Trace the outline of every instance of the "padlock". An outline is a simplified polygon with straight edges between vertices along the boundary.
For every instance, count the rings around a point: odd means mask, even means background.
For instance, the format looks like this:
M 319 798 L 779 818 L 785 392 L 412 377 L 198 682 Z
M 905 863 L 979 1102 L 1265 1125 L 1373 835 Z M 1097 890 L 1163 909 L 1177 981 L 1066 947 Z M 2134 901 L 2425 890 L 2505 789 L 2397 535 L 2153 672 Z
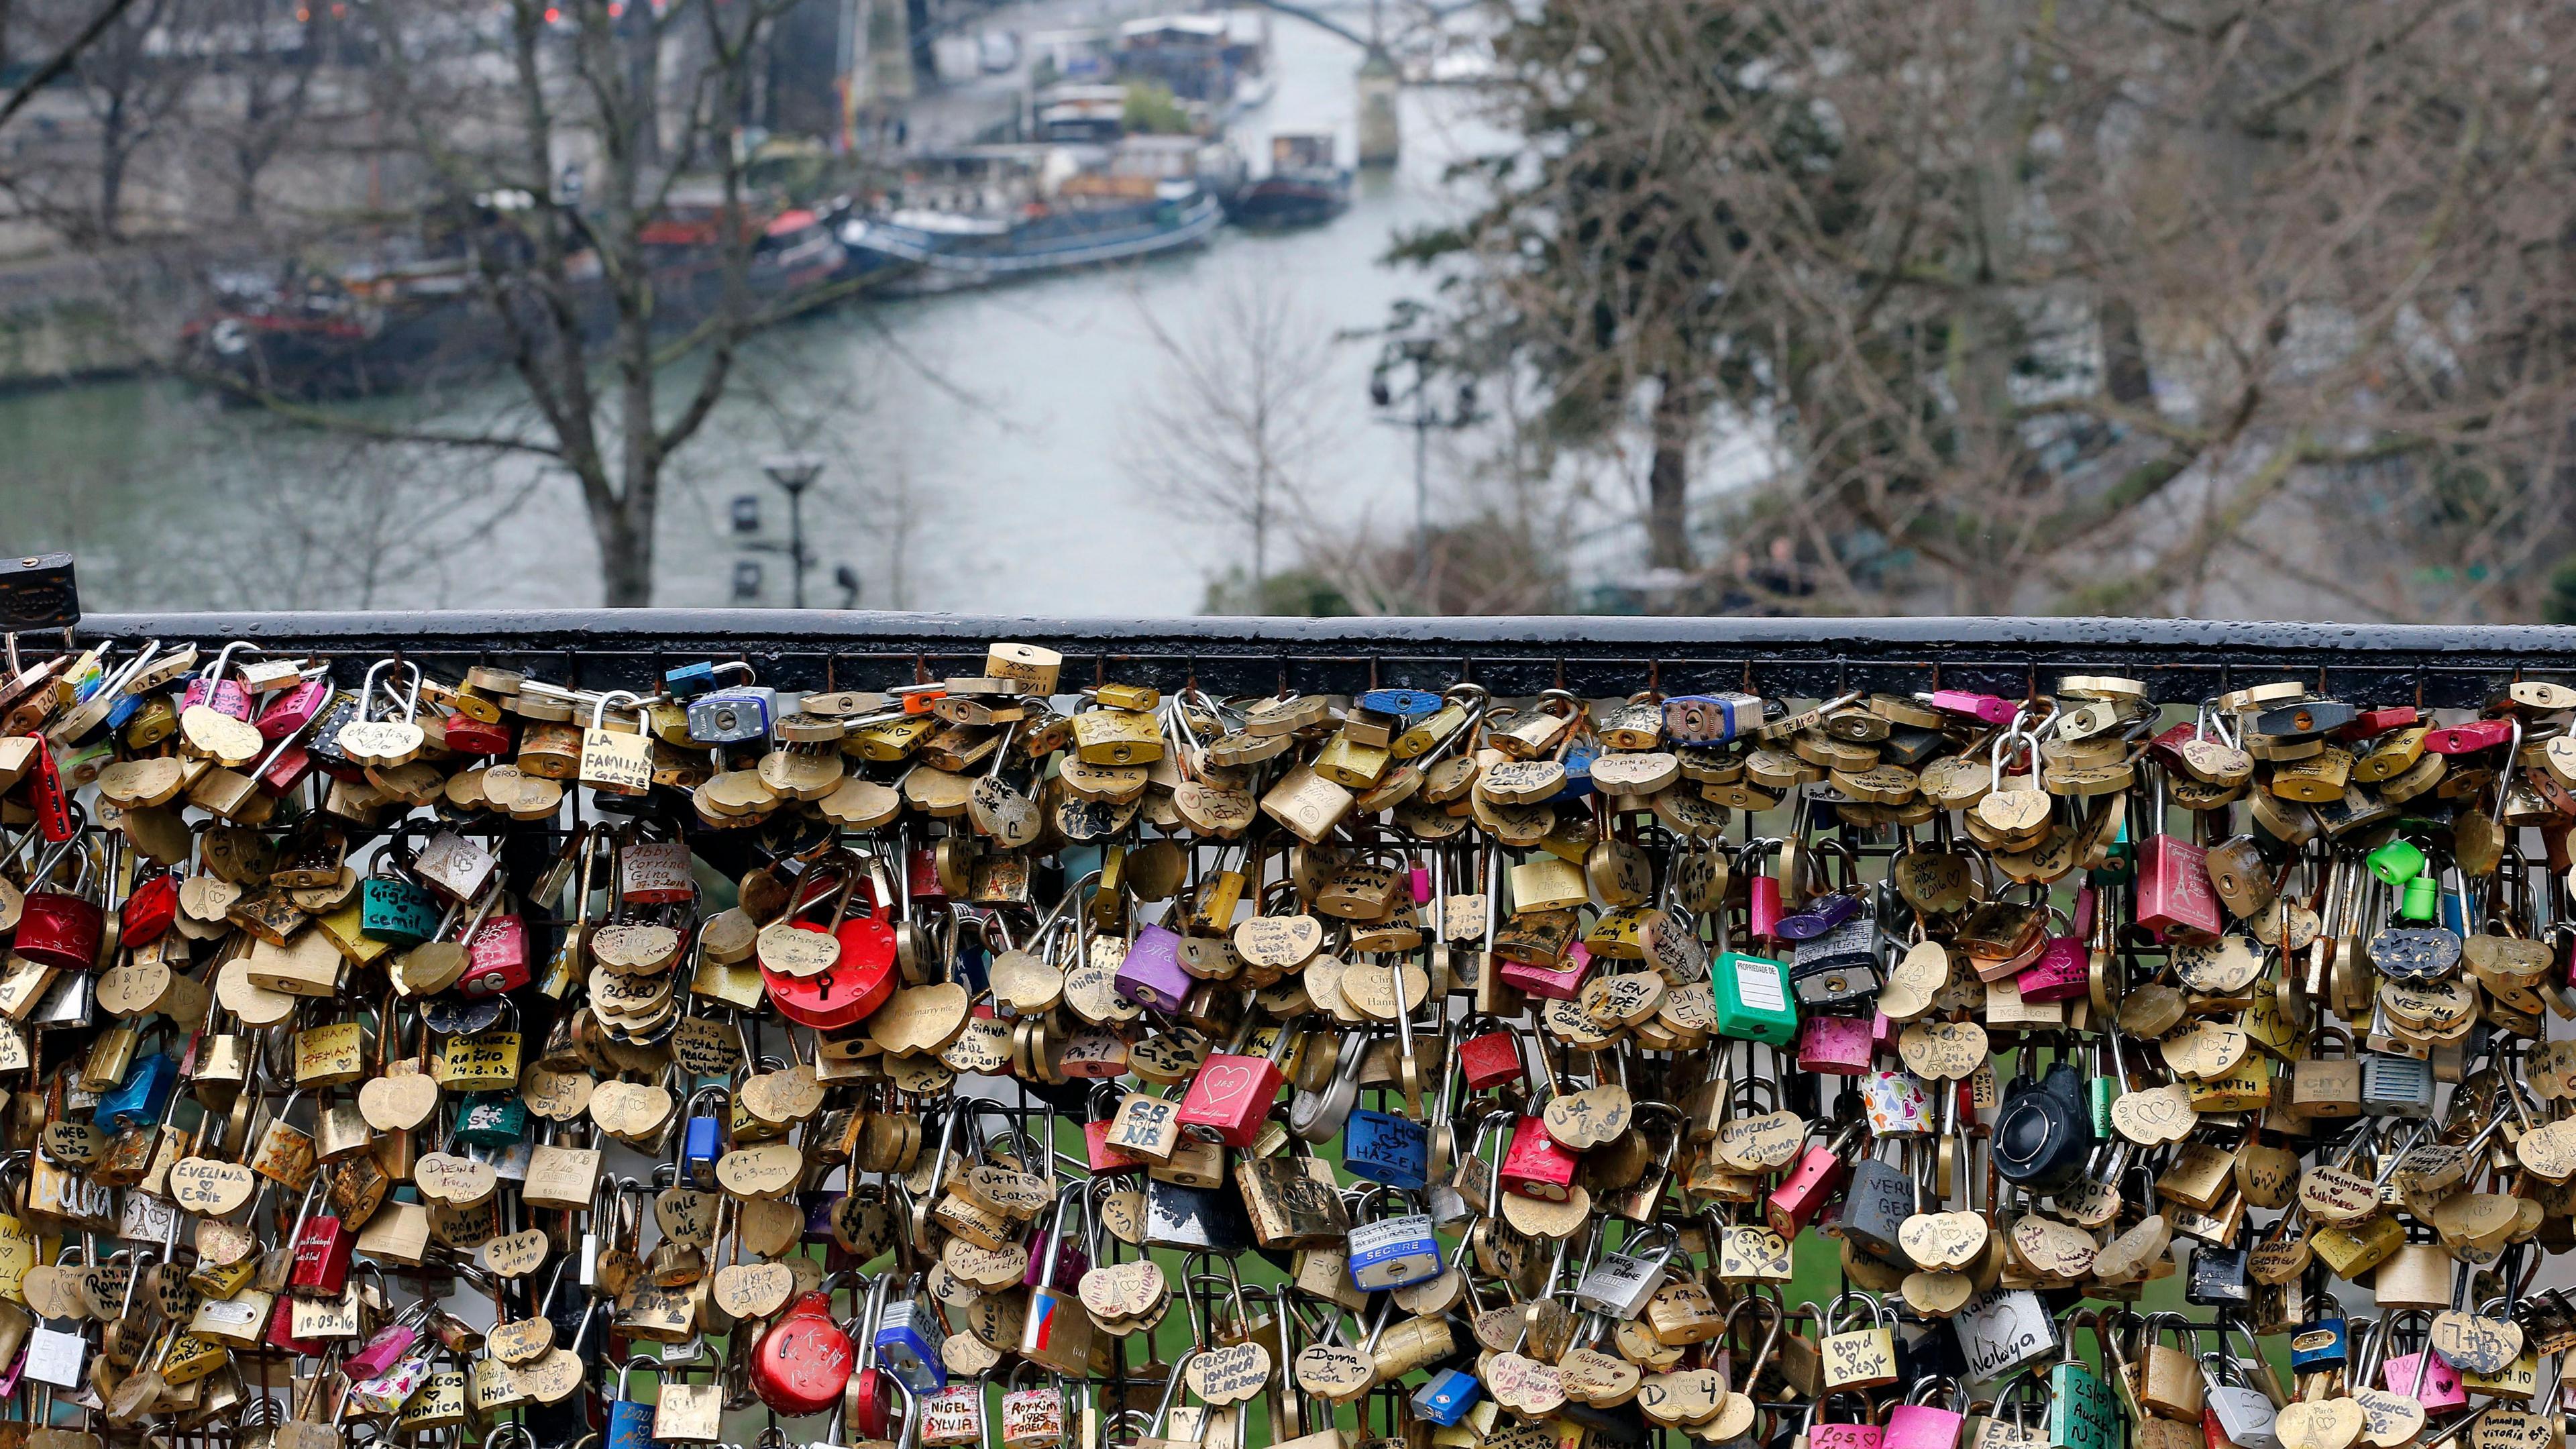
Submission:
M 1631 1235 L 1619 1250 L 1604 1253 L 1578 1280 L 1573 1299 L 1581 1307 L 1619 1321 L 1635 1320 L 1663 1282 L 1680 1245 L 1678 1231 L 1655 1224 Z
M 1348 1240 L 1348 1269 L 1352 1284 L 1365 1293 L 1405 1287 L 1437 1277 L 1445 1266 L 1429 1215 L 1410 1213 L 1382 1219 L 1354 1221 Z M 1386 1196 L 1385 1188 L 1374 1188 L 1362 1196 L 1362 1209 Z
M 2178 1314 L 2149 1313 L 2143 1321 L 2136 1393 L 2139 1403 L 2151 1413 L 2180 1422 L 2197 1424 L 2202 1414 L 2203 1390 L 2198 1332 Z M 2159 1334 L 2176 1334 L 2180 1346 L 2161 1343 Z
M 702 745 L 730 746 L 765 740 L 770 734 L 776 707 L 776 689 L 751 682 L 702 692 L 686 701 L 689 738 Z M 747 681 L 757 677 L 749 664 L 735 660 L 712 665 L 714 673 L 740 673 Z
M 2350 1034 L 2336 1027 L 2320 1026 L 2306 1056 L 2293 1064 L 2290 1103 L 2303 1116 L 2335 1118 L 2358 1115 L 2363 1111 L 2362 1071 Z M 2340 1054 L 2332 1058 L 2321 1054 L 2328 1043 L 2340 1044 Z
M 1959 1449 L 1959 1438 L 1966 1421 L 1966 1393 L 1956 1380 L 1935 1375 L 1916 1382 L 1907 1391 L 1902 1401 L 1889 1409 L 1882 1441 L 1883 1449 Z M 1946 1402 L 1933 1402 L 1936 1396 Z
M 1093 1325 L 1090 1313 L 1073 1290 L 1057 1286 L 1060 1260 L 1057 1246 L 1067 1240 L 1068 1216 L 1077 1205 L 1085 1206 L 1083 1182 L 1068 1182 L 1057 1195 L 1046 1235 L 1033 1257 L 1044 1262 L 1039 1282 L 1028 1287 L 1028 1308 L 1017 1350 L 1023 1357 L 1056 1372 L 1072 1375 L 1088 1375 Z
M 1168 1015 L 1182 1012 L 1195 983 L 1180 960 L 1181 936 L 1164 925 L 1150 924 L 1139 928 L 1115 974 L 1115 988 L 1122 1001 Z
M 1235 1050 L 1208 1055 L 1193 1075 L 1174 1116 L 1177 1123 L 1195 1133 L 1233 1148 L 1249 1148 L 1265 1124 L 1286 1076 L 1284 1066 L 1301 1036 L 1297 1022 L 1284 1022 L 1275 1026 L 1269 1047 L 1259 1057 Z
M 1527 1080 L 1527 1070 L 1520 1053 L 1519 1035 L 1488 1016 L 1472 1015 L 1460 1023 L 1454 1058 L 1461 1078 L 1472 1092 L 1492 1090 L 1509 1082 Z
M 1800 1438 L 1811 1449 L 1883 1449 L 1884 1427 L 1873 1421 L 1873 1411 L 1866 1394 L 1826 1392 L 1810 1405 L 1802 1417 L 1803 1432 Z M 1859 1407 L 1852 1422 L 1838 1422 L 1828 1416 L 1838 1412 L 1837 1402 L 1858 1401 Z
M 1882 1300 L 1866 1291 L 1851 1290 L 1837 1296 L 1828 1306 L 1819 1347 L 1823 1368 L 1823 1383 L 1828 1390 L 1876 1388 L 1897 1381 L 1898 1369 L 1890 1317 Z M 1862 1326 L 1861 1315 L 1866 1315 L 1866 1326 Z
M 1771 1228 L 1783 1238 L 1793 1241 L 1842 1189 L 1851 1169 L 1846 1159 L 1864 1126 L 1854 1121 L 1826 1143 L 1806 1148 L 1764 1199 L 1766 1218 Z
M 77 807 L 72 811 L 76 834 L 40 856 L 29 877 L 31 886 L 20 899 L 16 930 L 11 949 L 19 956 L 57 971 L 84 972 L 97 968 L 108 917 L 93 885 L 91 853 L 82 847 L 88 822 Z M 68 890 L 55 888 L 50 881 L 68 856 L 76 872 Z
M 2247 1383 L 2243 1365 L 2233 1355 L 2222 1351 L 2202 1356 L 2200 1361 L 2204 1391 L 2205 1412 L 2214 1418 L 2229 1442 L 2241 1449 L 2282 1449 L 2277 1432 L 2275 1407 L 2267 1396 Z
M 2364 1051 L 2359 1058 L 2358 1077 L 2359 1111 L 2367 1115 L 2419 1119 L 2429 1117 L 2432 1111 L 2434 1080 L 2430 1062 L 2388 1052 Z
M 1414 1390 L 1408 1401 L 1414 1413 L 1429 1422 L 1445 1426 L 1458 1425 L 1482 1398 L 1482 1384 L 1475 1378 L 1457 1368 L 1435 1370 L 1428 1380 Z
M 2007 1090 L 1993 1130 L 1991 1157 L 1995 1172 L 2007 1181 L 2044 1195 L 2066 1187 L 2082 1176 L 2095 1140 L 2082 1077 L 2070 1063 L 2061 1061 L 2051 1066 L 2043 1082 L 2033 1083 L 2023 1074 Z
M 1355 1109 L 1347 1118 L 1343 1135 L 1344 1149 L 1343 1168 L 1361 1179 L 1404 1190 L 1421 1190 L 1427 1186 L 1430 1167 L 1430 1131 L 1421 1123 L 1373 1109 Z
M 2312 1297 L 2309 1313 L 2292 1333 L 2289 1346 L 2290 1364 L 2294 1373 L 2325 1372 L 2345 1368 L 2350 1360 L 2348 1322 L 2338 1301 L 2329 1293 Z
M 1514 1121 L 1501 1166 L 1497 1171 L 1497 1182 L 1504 1190 L 1548 1201 L 1568 1200 L 1579 1160 L 1547 1133 L 1542 1117 L 1525 1113 Z

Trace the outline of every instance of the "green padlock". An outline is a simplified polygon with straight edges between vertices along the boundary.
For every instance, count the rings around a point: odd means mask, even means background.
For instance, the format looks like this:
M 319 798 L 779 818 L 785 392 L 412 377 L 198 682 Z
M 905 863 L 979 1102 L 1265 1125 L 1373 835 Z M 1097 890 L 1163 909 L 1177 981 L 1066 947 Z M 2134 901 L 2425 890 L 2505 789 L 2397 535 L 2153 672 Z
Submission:
M 1727 1037 L 1785 1046 L 1796 1036 L 1799 1020 L 1788 984 L 1788 967 L 1778 960 L 1723 950 L 1711 966 L 1718 1034 Z

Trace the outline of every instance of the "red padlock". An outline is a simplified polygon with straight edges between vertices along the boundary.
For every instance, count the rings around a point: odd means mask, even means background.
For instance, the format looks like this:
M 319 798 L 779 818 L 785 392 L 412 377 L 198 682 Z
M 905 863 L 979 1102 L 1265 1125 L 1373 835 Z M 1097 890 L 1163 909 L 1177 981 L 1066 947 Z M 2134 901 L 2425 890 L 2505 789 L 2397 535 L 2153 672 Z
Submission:
M 515 914 L 489 916 L 466 940 L 467 964 L 454 989 L 470 997 L 489 996 L 513 991 L 528 984 L 531 977 L 524 920 Z
M 806 977 L 775 970 L 764 962 L 759 967 L 772 1004 L 792 1021 L 822 1030 L 835 1030 L 855 1024 L 890 1000 L 896 983 L 896 941 L 891 925 L 878 914 L 851 917 L 847 912 L 864 875 L 856 858 L 842 855 L 836 868 L 839 888 L 830 925 L 791 920 L 794 929 L 832 936 L 839 952 L 831 967 Z M 836 876 L 819 865 L 801 882 L 791 916 L 823 899 Z M 872 912 L 879 909 L 870 890 Z
M 34 750 L 32 763 L 25 777 L 26 792 L 41 838 L 49 844 L 60 845 L 73 839 L 86 823 L 85 819 L 76 821 L 52 748 L 40 735 L 35 735 L 38 743 Z
M 1525 1080 L 1527 1075 L 1516 1034 L 1489 1016 L 1471 1016 L 1461 1023 L 1462 1035 L 1456 1050 L 1457 1065 L 1470 1090 L 1489 1090 L 1508 1082 Z
M 450 712 L 444 718 L 442 738 L 446 749 L 459 754 L 481 757 L 509 755 L 514 749 L 514 735 L 506 722 L 480 720 L 459 712 Z
M 2447 756 L 2467 754 L 2506 744 L 2513 736 L 2515 727 L 2512 721 L 2503 719 L 2482 719 L 2455 725 L 2428 730 L 2422 744 L 2427 752 Z
M 839 1400 L 852 1377 L 855 1351 L 849 1335 L 831 1317 L 829 1295 L 816 1291 L 802 1294 L 758 1341 L 753 1350 L 750 1375 L 756 1394 L 771 1410 L 794 1417 L 823 1413 Z
M 336 1298 L 345 1288 L 356 1236 L 337 1215 L 303 1217 L 297 1228 L 293 1245 L 293 1260 L 288 1283 L 291 1293 L 308 1298 Z
M 282 798 L 299 788 L 315 772 L 318 762 L 304 746 L 290 744 L 272 753 L 257 769 L 256 783 L 264 793 L 272 797 Z
M 1280 1024 L 1265 1055 L 1255 1056 L 1241 1051 L 1242 1039 L 1227 1051 L 1208 1055 L 1191 1079 L 1175 1118 L 1180 1125 L 1233 1148 L 1249 1148 L 1267 1120 L 1286 1078 L 1283 1063 L 1296 1038 L 1289 1023 Z
M 267 1347 L 278 1352 L 301 1357 L 316 1357 L 324 1351 L 325 1341 L 320 1338 L 295 1338 L 292 1332 L 292 1311 L 296 1298 L 291 1294 L 280 1294 L 275 1298 L 264 1338 Z
M 95 968 L 107 918 L 104 906 L 90 898 L 90 857 L 84 850 L 78 854 L 77 871 L 70 890 L 30 889 L 24 895 L 13 949 L 20 956 L 57 970 L 86 971 Z M 74 843 L 68 839 L 41 858 L 30 880 L 47 881 Z
M 1824 1145 L 1808 1148 L 1765 1201 L 1766 1222 L 1785 1239 L 1793 1240 L 1841 1190 L 1850 1172 L 1845 1156 L 1864 1124 L 1855 1122 Z
M 1114 1123 L 1116 1106 L 1124 1093 L 1115 1083 L 1103 1082 L 1092 1088 L 1083 1129 L 1087 1161 L 1093 1175 L 1100 1176 L 1142 1169 L 1148 1166 L 1148 1160 L 1109 1144 L 1108 1137 Z
M 120 908 L 120 945 L 132 947 L 149 945 L 166 933 L 175 918 L 179 892 L 177 876 L 165 871 L 137 885 Z
M 1497 1179 L 1504 1189 L 1524 1196 L 1551 1201 L 1565 1201 L 1571 1197 L 1570 1188 L 1579 1165 L 1578 1159 L 1548 1134 L 1541 1117 L 1524 1115 L 1516 1120 Z

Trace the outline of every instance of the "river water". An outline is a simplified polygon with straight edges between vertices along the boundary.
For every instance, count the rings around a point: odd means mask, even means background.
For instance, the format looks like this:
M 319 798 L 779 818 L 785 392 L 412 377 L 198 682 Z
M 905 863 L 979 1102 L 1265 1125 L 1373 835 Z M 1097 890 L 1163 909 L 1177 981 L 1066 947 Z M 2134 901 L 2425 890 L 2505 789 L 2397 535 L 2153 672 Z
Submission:
M 1322 228 L 1271 236 L 1224 230 L 1203 251 L 980 291 L 844 307 L 762 337 L 745 366 L 747 384 L 675 466 L 660 532 L 656 603 L 729 603 L 739 562 L 762 564 L 761 602 L 785 603 L 785 560 L 743 551 L 728 528 L 734 496 L 761 492 L 765 529 L 783 533 L 783 498 L 760 479 L 758 458 L 789 446 L 822 453 L 828 468 L 805 505 L 817 570 L 809 601 L 836 605 L 835 566 L 846 563 L 861 577 L 861 606 L 1166 615 L 1199 610 L 1207 579 L 1250 557 L 1242 532 L 1182 519 L 1137 476 L 1141 404 L 1169 380 L 1153 327 L 1185 340 L 1210 325 L 1216 298 L 1265 286 L 1283 293 L 1299 327 L 1325 336 L 1381 325 L 1399 297 L 1430 295 L 1431 277 L 1378 264 L 1393 236 L 1455 212 L 1441 172 L 1452 159 L 1497 148 L 1463 91 L 1417 88 L 1405 92 L 1403 163 L 1360 178 L 1351 212 Z M 596 560 L 570 478 L 528 460 L 355 445 L 231 409 L 174 382 L 139 380 L 0 399 L 0 475 L 9 499 L 7 550 L 75 549 L 89 608 L 570 606 L 597 602 Z M 1337 521 L 1368 517 L 1399 541 L 1413 513 L 1410 435 L 1372 422 L 1366 387 L 1379 345 L 1372 339 L 1334 343 L 1319 392 L 1329 409 L 1318 444 L 1293 460 L 1310 510 Z M 1342 158 L 1353 155 L 1355 48 L 1284 15 L 1272 27 L 1276 94 L 1233 129 L 1246 156 L 1267 157 L 1271 130 L 1339 130 Z M 442 400 L 426 419 L 418 402 L 370 404 L 342 416 L 474 431 L 511 414 L 514 387 L 499 380 Z

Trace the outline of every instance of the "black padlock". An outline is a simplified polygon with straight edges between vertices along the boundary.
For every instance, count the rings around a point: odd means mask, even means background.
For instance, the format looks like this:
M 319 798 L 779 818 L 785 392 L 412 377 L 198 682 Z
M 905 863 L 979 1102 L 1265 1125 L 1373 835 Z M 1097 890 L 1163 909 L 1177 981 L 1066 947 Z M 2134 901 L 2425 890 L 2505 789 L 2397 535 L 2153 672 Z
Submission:
M 1992 1159 L 1996 1172 L 2006 1180 L 2044 1195 L 2066 1187 L 2082 1176 L 2095 1141 L 2083 1081 L 2071 1063 L 2060 1061 L 2035 1086 L 2025 1074 L 2015 1077 L 1993 1129 Z
M 2236 1305 L 2251 1302 L 2252 1286 L 2247 1269 L 2247 1255 L 2244 1247 L 2224 1248 L 2202 1243 L 2195 1248 L 2188 1273 L 2184 1297 L 2188 1303 L 2204 1306 Z
M 1917 1384 L 1927 1378 L 1946 1377 L 1967 1382 L 1970 1376 L 1968 1360 L 1957 1334 L 1936 1325 L 1932 1330 L 1910 1336 L 1901 1332 L 1896 1335 L 1895 1349 L 1900 1384 Z

